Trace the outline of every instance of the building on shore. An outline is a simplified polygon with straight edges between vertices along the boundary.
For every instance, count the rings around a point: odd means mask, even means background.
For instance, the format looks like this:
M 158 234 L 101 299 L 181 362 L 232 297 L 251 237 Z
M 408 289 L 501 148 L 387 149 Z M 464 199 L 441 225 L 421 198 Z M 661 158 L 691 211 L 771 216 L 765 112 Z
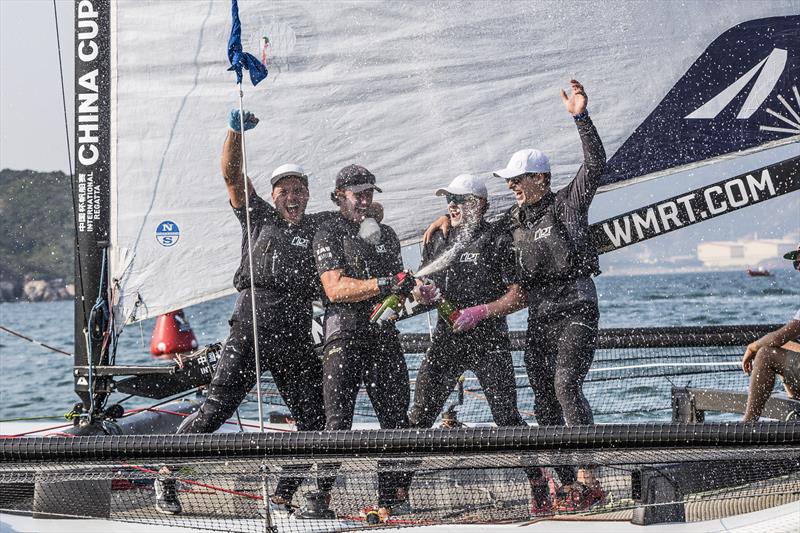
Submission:
M 697 247 L 697 259 L 703 263 L 707 268 L 726 269 L 764 267 L 789 266 L 783 264 L 782 255 L 787 251 L 796 248 L 797 243 L 787 238 L 782 239 L 742 239 L 735 241 L 721 241 L 700 243 Z

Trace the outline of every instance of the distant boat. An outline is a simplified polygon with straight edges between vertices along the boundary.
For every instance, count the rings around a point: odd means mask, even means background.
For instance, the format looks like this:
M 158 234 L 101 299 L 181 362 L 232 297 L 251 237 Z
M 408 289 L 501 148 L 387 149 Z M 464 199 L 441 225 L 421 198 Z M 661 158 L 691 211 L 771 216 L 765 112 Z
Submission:
M 762 267 L 757 268 L 756 270 L 750 269 L 748 267 L 747 271 L 748 275 L 754 277 L 771 277 L 772 275 L 770 272 Z

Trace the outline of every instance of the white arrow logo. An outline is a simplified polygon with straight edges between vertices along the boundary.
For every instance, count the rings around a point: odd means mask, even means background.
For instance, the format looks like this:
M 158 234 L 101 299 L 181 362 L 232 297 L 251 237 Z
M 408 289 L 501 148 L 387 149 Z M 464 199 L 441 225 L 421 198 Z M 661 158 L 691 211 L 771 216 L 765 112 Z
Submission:
M 736 119 L 749 119 L 771 93 L 784 70 L 788 55 L 786 50 L 775 48 L 770 54 L 737 80 L 713 98 L 685 117 L 687 119 L 713 119 L 741 92 L 754 76 L 759 75 L 745 102 L 737 115 Z

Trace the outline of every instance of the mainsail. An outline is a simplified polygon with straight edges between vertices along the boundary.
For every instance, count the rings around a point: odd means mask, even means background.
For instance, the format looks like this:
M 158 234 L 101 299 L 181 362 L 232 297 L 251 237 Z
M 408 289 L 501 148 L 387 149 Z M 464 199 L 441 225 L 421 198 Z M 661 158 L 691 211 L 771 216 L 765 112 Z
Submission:
M 568 181 L 580 163 L 577 136 L 557 94 L 575 76 L 588 88 L 591 112 L 612 158 L 607 187 L 723 154 L 784 142 L 795 133 L 750 128 L 754 120 L 774 119 L 767 106 L 795 122 L 791 112 L 777 108 L 778 94 L 797 109 L 797 93 L 786 92 L 797 79 L 798 19 L 795 2 L 746 3 L 729 10 L 724 3 L 654 4 L 621 2 L 581 4 L 579 11 L 554 2 L 459 2 L 431 4 L 354 3 L 240 2 L 244 50 L 261 51 L 271 75 L 256 88 L 245 89 L 245 105 L 263 120 L 248 137 L 248 167 L 260 194 L 269 195 L 268 174 L 281 163 L 300 162 L 310 173 L 311 211 L 331 209 L 328 197 L 337 169 L 354 162 L 370 167 L 382 185 L 386 220 L 404 240 L 416 238 L 442 208 L 432 191 L 462 171 L 485 174 L 504 165 L 509 154 L 524 146 L 536 146 L 552 156 L 555 187 Z M 219 169 L 219 156 L 228 110 L 237 104 L 237 93 L 227 69 L 225 44 L 230 27 L 229 4 L 210 0 L 172 2 L 136 0 L 111 3 L 110 23 L 98 32 L 110 38 L 109 88 L 99 101 L 110 103 L 110 124 L 100 124 L 100 131 L 111 131 L 109 256 L 117 325 L 231 293 L 231 276 L 239 260 L 240 228 L 231 213 Z M 714 48 L 734 30 L 741 46 L 723 57 Z M 697 125 L 691 148 L 682 144 L 683 117 Z M 716 110 L 736 132 L 722 136 L 711 113 Z M 494 210 L 508 205 L 509 195 L 492 197 Z M 698 88 L 688 97 L 680 86 L 687 79 Z M 730 116 L 745 109 L 752 112 L 747 122 Z M 731 82 L 743 88 L 731 97 L 724 90 Z M 664 132 L 658 143 L 649 142 L 657 132 Z M 718 141 L 705 149 L 710 134 Z

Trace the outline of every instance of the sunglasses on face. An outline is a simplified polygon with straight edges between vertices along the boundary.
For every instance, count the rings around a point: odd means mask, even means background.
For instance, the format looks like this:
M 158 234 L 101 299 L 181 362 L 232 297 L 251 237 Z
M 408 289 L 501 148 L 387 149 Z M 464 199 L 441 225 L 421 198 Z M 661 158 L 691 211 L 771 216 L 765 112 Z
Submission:
M 506 183 L 508 184 L 515 185 L 513 186 L 519 185 L 526 175 L 524 174 L 522 175 L 521 175 L 509 178 L 506 178 Z
M 447 203 L 463 204 L 467 202 L 467 201 L 471 199 L 472 195 L 466 194 L 453 194 L 447 193 L 445 196 Z

